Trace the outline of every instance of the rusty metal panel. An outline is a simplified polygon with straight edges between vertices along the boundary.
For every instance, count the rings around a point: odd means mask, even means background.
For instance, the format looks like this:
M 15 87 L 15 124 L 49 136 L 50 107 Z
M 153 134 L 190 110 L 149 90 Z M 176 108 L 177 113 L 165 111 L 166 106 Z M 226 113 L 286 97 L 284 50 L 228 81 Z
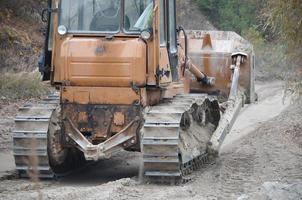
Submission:
M 63 119 L 67 118 L 71 120 L 78 130 L 93 144 L 98 144 L 105 141 L 123 129 L 131 122 L 137 118 L 141 119 L 142 109 L 138 104 L 137 106 L 131 105 L 128 106 L 124 105 L 93 105 L 69 104 L 62 104 L 62 109 Z M 136 126 L 128 130 L 136 134 L 137 130 L 140 127 Z M 65 130 L 66 134 L 70 132 L 69 130 Z M 65 126 L 65 129 L 68 129 L 69 126 Z M 67 123 L 65 119 L 64 123 Z
M 246 96 L 249 97 L 253 96 L 254 92 L 253 84 L 252 82 L 254 78 L 254 62 L 253 64 L 254 54 L 252 45 L 247 41 L 234 32 L 220 31 L 188 31 L 189 43 L 188 53 L 194 64 L 203 72 L 209 76 L 216 78 L 216 82 L 214 87 L 203 86 L 196 82 L 194 77 L 187 74 L 187 78 L 191 79 L 188 84 L 190 88 L 191 92 L 205 92 L 218 94 L 223 97 L 227 98 L 230 90 L 231 75 L 232 73 L 231 69 L 232 61 L 232 53 L 239 52 L 245 52 L 248 56 L 247 60 L 241 67 L 239 85 L 245 89 Z
M 124 113 L 120 112 L 115 112 L 114 114 L 114 118 L 113 118 L 114 120 L 113 121 L 116 126 L 123 126 L 125 123 L 125 117 Z
M 68 103 L 89 104 L 112 104 L 129 105 L 137 103 L 140 101 L 140 97 L 139 92 L 135 92 L 132 88 L 116 87 L 79 87 L 67 86 L 62 88 L 61 96 L 62 100 L 62 102 Z

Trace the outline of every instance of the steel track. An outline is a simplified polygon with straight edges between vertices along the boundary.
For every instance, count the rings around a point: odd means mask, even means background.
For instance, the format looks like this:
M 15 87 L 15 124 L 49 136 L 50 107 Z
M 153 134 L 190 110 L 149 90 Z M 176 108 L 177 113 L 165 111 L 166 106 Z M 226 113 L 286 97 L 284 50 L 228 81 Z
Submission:
M 39 103 L 34 105 L 30 104 L 24 106 L 20 108 L 17 116 L 15 119 L 15 128 L 13 132 L 13 152 L 15 160 L 16 168 L 20 176 L 28 178 L 31 177 L 36 176 L 40 178 L 53 178 L 54 174 L 50 166 L 49 161 L 47 147 L 47 138 L 49 125 L 51 118 L 53 112 L 59 104 L 59 94 L 53 94 L 44 99 Z
M 180 95 L 161 104 L 147 109 L 145 115 L 145 122 L 142 131 L 142 144 L 143 158 L 144 176 L 146 181 L 154 183 L 175 184 L 186 182 L 190 180 L 188 175 L 209 161 L 208 155 L 206 151 L 206 145 L 215 129 L 218 121 L 217 114 L 219 115 L 219 106 L 217 100 L 204 94 L 192 94 L 190 95 Z

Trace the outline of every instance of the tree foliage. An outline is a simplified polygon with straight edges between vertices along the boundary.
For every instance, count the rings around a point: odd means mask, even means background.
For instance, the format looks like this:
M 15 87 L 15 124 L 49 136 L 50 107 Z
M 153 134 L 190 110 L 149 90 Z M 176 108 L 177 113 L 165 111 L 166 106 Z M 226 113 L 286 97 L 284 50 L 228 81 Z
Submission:
M 259 8 L 261 4 L 262 0 L 196 0 L 202 11 L 206 13 L 206 14 L 210 19 L 214 25 L 223 30 L 230 30 L 235 31 L 240 34 L 244 31 L 257 24 L 257 17 L 259 13 Z
M 292 57 L 293 55 L 300 65 L 302 61 L 301 57 L 302 49 L 302 0 L 286 0 L 288 1 L 280 0 L 268 0 L 266 5 L 263 10 L 262 15 L 265 19 L 266 23 L 264 28 L 269 29 L 274 33 L 279 36 L 280 40 L 287 46 L 287 53 Z
M 287 68 L 290 69 L 289 72 L 287 84 L 287 89 L 294 92 L 298 98 L 298 99 L 302 100 L 302 36 L 302 0 L 268 0 L 262 14 L 266 21 L 265 28 L 271 29 L 272 32 L 279 36 L 280 42 L 283 43 L 286 48 L 287 64 Z
M 278 69 L 282 69 L 283 78 L 287 76 L 289 85 L 300 95 L 297 96 L 302 96 L 302 11 L 302 0 L 216 0 L 195 0 L 199 5 L 201 10 L 205 13 L 213 24 L 219 29 L 235 31 L 249 40 L 254 44 L 256 52 L 258 64 L 258 68 L 266 68 L 272 64 L 272 71 L 278 71 Z

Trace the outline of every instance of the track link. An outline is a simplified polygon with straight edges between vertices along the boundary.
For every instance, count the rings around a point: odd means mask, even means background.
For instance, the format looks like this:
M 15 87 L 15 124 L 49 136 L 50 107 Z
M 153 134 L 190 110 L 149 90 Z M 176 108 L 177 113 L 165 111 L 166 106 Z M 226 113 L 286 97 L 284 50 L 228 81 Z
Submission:
M 59 94 L 53 94 L 44 99 L 40 103 L 33 105 L 26 105 L 20 108 L 17 116 L 15 119 L 15 129 L 13 132 L 13 151 L 15 160 L 16 168 L 20 176 L 20 177 L 27 177 L 37 176 L 40 178 L 53 178 L 54 174 L 50 166 L 49 162 L 47 144 L 47 138 L 49 125 L 51 118 L 53 112 L 59 104 Z
M 145 111 L 145 122 L 142 131 L 142 142 L 143 158 L 144 176 L 148 182 L 161 183 L 176 184 L 188 181 L 188 175 L 193 171 L 208 161 L 208 155 L 206 151 L 207 144 L 218 123 L 220 118 L 219 105 L 215 98 L 204 94 L 190 94 L 188 95 L 179 95 L 156 106 L 149 108 Z

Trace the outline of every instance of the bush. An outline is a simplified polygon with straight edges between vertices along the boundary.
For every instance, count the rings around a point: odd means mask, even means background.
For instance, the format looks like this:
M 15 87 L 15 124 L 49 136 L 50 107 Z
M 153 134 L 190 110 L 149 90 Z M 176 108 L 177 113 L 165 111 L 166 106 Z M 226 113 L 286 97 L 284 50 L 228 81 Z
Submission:
M 285 49 L 284 45 L 279 44 L 271 42 L 267 42 L 260 31 L 253 27 L 243 31 L 243 35 L 254 47 L 256 58 L 256 79 L 259 80 L 279 79 L 284 80 L 286 76 L 286 70 L 287 65 L 286 60 Z
M 286 1 L 280 0 L 268 0 L 263 10 L 262 16 L 266 21 L 265 27 L 271 29 L 272 32 L 279 36 L 279 40 L 284 44 L 286 51 L 286 61 L 287 65 L 286 68 L 288 72 L 287 75 L 287 91 L 290 91 L 295 94 L 296 99 L 302 99 L 302 59 L 301 55 L 302 49 L 302 6 L 301 1 L 291 0 Z
M 45 94 L 50 91 L 50 89 L 45 83 L 41 82 L 40 74 L 36 72 L 32 73 L 20 73 L 16 74 L 12 73 L 8 73 L 0 74 L 0 97 L 1 99 L 12 100 L 22 99 L 37 98 Z
M 264 46 L 266 42 L 265 39 L 260 31 L 255 27 L 250 27 L 250 28 L 243 30 L 242 33 L 243 37 L 245 38 L 252 43 L 254 47 L 259 48 L 263 47 Z
M 228 31 L 234 31 L 241 34 L 243 30 L 246 30 L 256 24 L 259 11 L 258 7 L 261 0 L 240 0 L 242 1 L 236 0 L 196 0 L 202 11 L 208 16 L 210 20 L 214 25 L 220 29 Z

